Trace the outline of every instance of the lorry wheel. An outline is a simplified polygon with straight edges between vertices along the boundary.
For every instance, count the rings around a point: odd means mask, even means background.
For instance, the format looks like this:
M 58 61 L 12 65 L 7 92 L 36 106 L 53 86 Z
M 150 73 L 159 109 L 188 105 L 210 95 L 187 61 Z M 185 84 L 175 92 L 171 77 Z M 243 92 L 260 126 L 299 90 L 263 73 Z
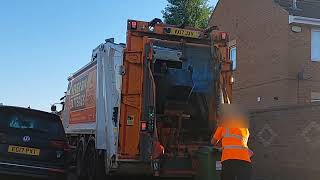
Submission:
M 104 162 L 105 152 L 103 151 L 98 152 L 100 153 L 95 153 L 97 154 L 96 159 L 96 175 L 97 179 L 102 180 L 102 179 L 106 179 L 107 175 Z
M 88 180 L 96 180 L 97 174 L 96 166 L 97 164 L 96 156 L 97 158 L 96 152 L 95 145 L 94 141 L 90 141 L 88 144 L 87 150 L 86 152 L 87 166 L 87 170 Z
M 83 141 L 80 140 L 77 148 L 76 161 L 76 174 L 79 180 L 85 179 L 85 173 L 84 169 L 85 171 L 84 156 L 84 145 Z

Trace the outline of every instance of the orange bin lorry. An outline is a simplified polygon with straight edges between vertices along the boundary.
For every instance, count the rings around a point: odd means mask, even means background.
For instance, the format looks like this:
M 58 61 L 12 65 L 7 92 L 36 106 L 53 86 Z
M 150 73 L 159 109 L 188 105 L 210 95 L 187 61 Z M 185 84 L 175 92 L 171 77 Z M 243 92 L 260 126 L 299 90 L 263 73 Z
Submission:
M 62 117 L 70 145 L 75 149 L 74 157 L 78 176 L 93 179 L 102 174 L 129 174 L 136 173 L 148 175 L 174 177 L 191 177 L 195 175 L 197 163 L 195 154 L 201 147 L 209 145 L 211 135 L 216 123 L 220 103 L 231 101 L 232 81 L 232 63 L 229 59 L 228 48 L 228 34 L 213 27 L 205 30 L 188 27 L 179 27 L 162 23 L 158 18 L 150 22 L 127 20 L 127 44 L 115 44 L 112 40 L 108 40 L 95 49 L 90 63 L 69 77 L 69 84 L 65 100 L 65 107 L 62 113 Z

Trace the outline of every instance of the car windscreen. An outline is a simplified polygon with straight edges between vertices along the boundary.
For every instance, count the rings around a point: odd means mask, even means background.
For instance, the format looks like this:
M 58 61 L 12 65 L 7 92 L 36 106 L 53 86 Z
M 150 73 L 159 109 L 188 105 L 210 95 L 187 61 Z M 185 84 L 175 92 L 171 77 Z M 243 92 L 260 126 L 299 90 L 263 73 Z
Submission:
M 0 109 L 0 131 L 27 131 L 33 133 L 38 133 L 45 137 L 54 138 L 64 138 L 65 136 L 62 124 L 60 120 L 57 116 L 41 112 L 28 110 L 12 109 Z

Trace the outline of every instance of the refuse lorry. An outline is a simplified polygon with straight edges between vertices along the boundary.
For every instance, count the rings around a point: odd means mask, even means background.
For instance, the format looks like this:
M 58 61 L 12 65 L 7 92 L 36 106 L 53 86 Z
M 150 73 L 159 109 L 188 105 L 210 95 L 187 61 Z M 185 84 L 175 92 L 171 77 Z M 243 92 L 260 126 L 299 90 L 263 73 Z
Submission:
M 94 179 L 101 175 L 124 174 L 139 174 L 170 177 L 196 177 L 198 162 L 197 157 L 200 149 L 209 145 L 211 135 L 216 123 L 220 103 L 231 101 L 232 83 L 232 63 L 229 58 L 228 39 L 228 34 L 213 27 L 206 29 L 199 29 L 188 27 L 181 27 L 165 24 L 157 18 L 150 22 L 127 20 L 127 37 L 126 44 L 116 44 L 110 39 L 93 50 L 91 61 L 85 66 L 69 77 L 69 83 L 64 100 L 64 108 L 61 114 L 70 145 L 74 150 L 74 157 L 77 175 L 81 178 Z

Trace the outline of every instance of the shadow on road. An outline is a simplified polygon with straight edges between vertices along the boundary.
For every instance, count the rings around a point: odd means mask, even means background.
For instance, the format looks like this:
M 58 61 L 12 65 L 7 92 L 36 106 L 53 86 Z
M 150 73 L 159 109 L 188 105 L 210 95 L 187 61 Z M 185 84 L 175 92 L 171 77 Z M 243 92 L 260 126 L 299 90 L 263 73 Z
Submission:
M 100 179 L 103 180 L 181 180 L 183 179 L 178 179 L 158 178 L 142 176 L 110 176 L 112 177 L 108 177 L 105 179 Z M 46 180 L 48 179 L 31 178 L 27 177 L 15 176 L 6 176 L 0 175 L 0 180 Z M 70 174 L 68 180 L 78 180 L 74 174 Z M 188 180 L 190 180 L 189 178 Z

